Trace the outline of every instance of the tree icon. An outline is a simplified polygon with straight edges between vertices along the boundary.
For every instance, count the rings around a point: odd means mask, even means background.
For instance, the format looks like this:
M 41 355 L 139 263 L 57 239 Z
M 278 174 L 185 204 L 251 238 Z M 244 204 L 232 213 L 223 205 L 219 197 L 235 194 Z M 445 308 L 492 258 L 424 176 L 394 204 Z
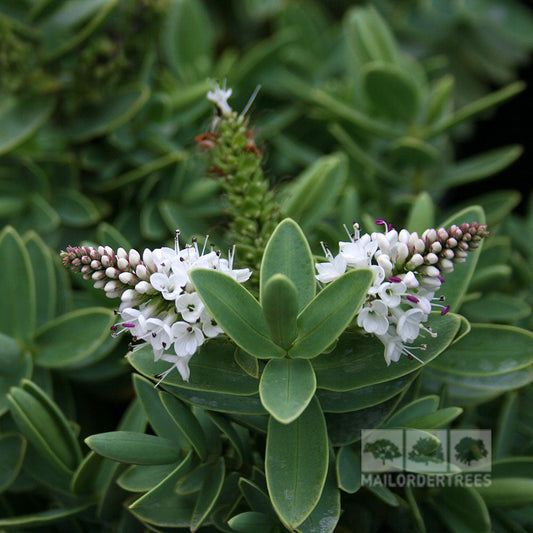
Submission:
M 365 444 L 364 451 L 366 453 L 371 453 L 375 459 L 381 459 L 383 466 L 387 460 L 391 461 L 401 456 L 400 450 L 394 443 L 387 439 L 379 439 L 373 442 L 368 442 Z
M 410 450 L 408 457 L 411 461 L 429 464 L 429 462 L 438 463 L 444 461 L 444 457 L 442 445 L 441 443 L 429 437 L 420 437 Z
M 455 458 L 462 463 L 470 466 L 471 462 L 476 462 L 488 456 L 488 452 L 482 439 L 475 439 L 471 437 L 463 437 L 454 448 L 456 452 L 455 454 Z

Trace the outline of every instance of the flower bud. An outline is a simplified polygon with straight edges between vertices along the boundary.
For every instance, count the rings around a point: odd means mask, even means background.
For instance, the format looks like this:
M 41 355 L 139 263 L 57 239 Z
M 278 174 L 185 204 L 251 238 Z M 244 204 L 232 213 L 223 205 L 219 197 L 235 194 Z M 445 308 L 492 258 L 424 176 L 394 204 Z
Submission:
M 438 254 L 439 253 L 442 251 L 442 244 L 438 241 L 436 241 L 432 243 L 429 248 L 430 250 L 430 252 Z
M 121 247 L 117 249 L 116 255 L 118 259 L 127 259 L 128 255 L 125 249 Z
M 432 265 L 437 263 L 439 259 L 437 255 L 433 253 L 428 253 L 424 258 L 425 263 L 429 265 Z
M 413 255 L 411 259 L 407 262 L 406 267 L 409 270 L 414 270 L 419 266 L 424 264 L 424 259 L 422 255 L 417 253 Z
M 420 272 L 426 276 L 433 277 L 437 277 L 440 273 L 439 269 L 437 267 L 430 265 L 425 265 L 420 268 Z
M 138 293 L 133 289 L 127 289 L 121 294 L 121 298 L 122 302 L 130 302 L 134 300 L 138 297 Z
M 98 270 L 101 268 L 101 264 L 100 262 L 96 260 L 92 260 L 90 264 L 90 268 L 93 270 Z
M 130 268 L 130 265 L 127 259 L 123 258 L 118 258 L 117 262 L 117 266 L 119 270 L 126 270 Z
M 135 286 L 135 290 L 140 294 L 145 294 L 152 290 L 153 288 L 151 284 L 149 282 L 145 281 L 139 281 Z
M 111 261 L 109 257 L 110 256 L 104 255 L 103 254 L 100 261 L 103 267 L 106 268 L 110 266 L 111 265 Z
M 140 255 L 138 251 L 134 249 L 131 249 L 128 254 L 129 262 L 132 268 L 136 268 L 139 263 L 140 263 L 141 259 Z
M 118 276 L 119 272 L 116 268 L 112 267 L 108 267 L 105 271 L 107 277 L 108 277 L 112 279 L 116 278 Z
M 127 285 L 132 285 L 136 283 L 137 279 L 132 273 L 128 272 L 121 272 L 118 276 L 119 280 L 123 283 Z
M 107 293 L 108 292 L 112 292 L 117 290 L 120 286 L 120 282 L 117 280 L 111 280 L 106 283 L 104 287 L 104 291 Z
M 147 269 L 143 264 L 140 264 L 136 266 L 135 272 L 138 278 L 142 280 L 148 280 L 150 276 L 150 274 Z

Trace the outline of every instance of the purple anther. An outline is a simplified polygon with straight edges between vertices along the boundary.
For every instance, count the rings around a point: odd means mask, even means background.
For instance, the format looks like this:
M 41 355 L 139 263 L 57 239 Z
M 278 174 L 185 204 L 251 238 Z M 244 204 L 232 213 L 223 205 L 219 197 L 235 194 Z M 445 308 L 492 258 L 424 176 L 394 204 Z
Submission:
M 441 312 L 442 317 L 443 316 L 447 314 L 450 309 L 450 306 L 448 305 L 446 306 L 445 306 Z
M 412 295 L 408 294 L 406 297 L 406 299 L 413 303 L 418 304 L 420 300 L 416 297 Z
M 388 279 L 388 281 L 395 283 L 399 283 L 402 282 L 402 279 L 398 277 L 394 276 L 390 276 Z
M 131 323 L 123 323 L 122 326 L 128 328 L 134 328 L 135 326 L 135 324 Z

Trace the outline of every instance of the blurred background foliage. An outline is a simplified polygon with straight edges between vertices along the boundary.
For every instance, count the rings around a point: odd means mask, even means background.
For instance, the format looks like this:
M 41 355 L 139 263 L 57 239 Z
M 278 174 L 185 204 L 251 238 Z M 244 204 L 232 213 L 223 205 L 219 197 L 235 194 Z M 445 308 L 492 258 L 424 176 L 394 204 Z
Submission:
M 530 99 L 522 80 L 533 50 L 533 10 L 515 0 L 406 0 L 342 1 L 236 0 L 229 2 L 181 0 L 0 0 L 0 215 L 1 289 L 0 361 L 10 361 L 0 372 L 0 412 L 20 413 L 0 417 L 0 453 L 11 454 L 13 467 L 0 475 L 0 528 L 24 530 L 34 524 L 66 531 L 102 531 L 99 519 L 125 531 L 139 531 L 140 522 L 122 510 L 112 469 L 101 475 L 97 514 L 86 514 L 87 503 L 46 463 L 18 432 L 26 417 L 23 406 L 35 400 L 71 442 L 60 461 L 52 449 L 47 458 L 59 468 L 75 469 L 81 457 L 77 438 L 120 427 L 142 432 L 145 423 L 129 402 L 133 396 L 129 366 L 123 357 L 128 342 L 108 336 L 115 302 L 106 301 L 90 284 L 70 277 L 62 270 L 57 253 L 69 244 L 94 243 L 127 248 L 161 247 L 180 228 L 184 240 L 208 234 L 219 247 L 229 246 L 225 239 L 228 203 L 221 184 L 210 175 L 208 158 L 194 142 L 195 136 L 209 130 L 213 107 L 204 97 L 214 82 L 226 80 L 232 90 L 231 107 L 241 111 L 258 84 L 262 87 L 252 107 L 250 124 L 281 213 L 298 220 L 317 254 L 320 240 L 334 242 L 343 237 L 342 225 L 358 220 L 368 232 L 378 217 L 415 232 L 433 226 L 471 204 L 482 206 L 491 232 L 460 310 L 469 322 L 532 330 L 533 199 L 529 194 L 529 175 L 513 178 L 513 169 L 530 160 L 515 133 L 510 145 L 498 129 L 498 118 L 510 112 L 527 142 L 529 117 L 515 102 Z M 533 404 L 531 365 L 506 374 L 459 377 L 445 365 L 425 370 L 416 390 L 441 395 L 440 406 L 458 405 L 465 409 L 459 424 L 495 429 L 498 457 L 532 456 Z M 345 532 L 356 515 L 360 531 L 375 531 L 392 521 L 401 530 L 406 510 L 389 493 L 356 493 L 345 501 Z M 511 512 L 492 494 L 491 520 L 494 531 L 524 531 L 533 529 L 533 503 Z M 428 519 L 454 527 L 437 504 L 457 512 L 445 493 L 422 495 Z M 56 510 L 25 522 L 14 517 L 51 508 Z M 68 517 L 81 514 L 80 522 Z

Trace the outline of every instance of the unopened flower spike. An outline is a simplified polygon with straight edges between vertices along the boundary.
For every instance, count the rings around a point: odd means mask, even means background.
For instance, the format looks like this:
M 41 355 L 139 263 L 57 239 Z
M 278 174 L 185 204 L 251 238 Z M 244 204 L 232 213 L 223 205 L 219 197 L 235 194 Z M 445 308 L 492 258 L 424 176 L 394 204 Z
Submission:
M 146 249 L 141 253 L 133 249 L 127 252 L 120 247 L 116 252 L 109 247 L 69 247 L 60 253 L 65 267 L 82 274 L 85 279 L 94 281 L 94 286 L 104 290 L 109 298 L 121 298 L 121 304 L 116 313 L 118 318 L 117 323 L 111 328 L 113 337 L 129 331 L 133 342 L 130 347 L 130 354 L 146 345 L 151 345 L 155 361 L 162 360 L 172 364 L 161 376 L 160 383 L 175 367 L 186 382 L 190 376 L 188 363 L 191 358 L 206 341 L 223 333 L 222 329 L 213 319 L 196 292 L 188 274 L 193 268 L 215 269 L 230 276 L 240 283 L 247 281 L 252 273 L 249 269 L 233 269 L 234 249 L 230 250 L 229 259 L 222 258 L 220 252 L 210 251 L 206 253 L 207 237 L 201 252 L 195 238 L 190 246 L 180 247 L 178 230 L 176 231 L 174 248 L 165 247 L 153 250 Z
M 196 136 L 195 140 L 200 149 L 206 152 L 210 159 L 210 170 L 212 177 L 218 181 L 225 190 L 226 210 L 229 220 L 226 239 L 236 243 L 240 256 L 246 263 L 259 268 L 266 243 L 280 220 L 279 208 L 269 183 L 261 169 L 262 153 L 256 143 L 254 131 L 249 125 L 248 113 L 261 87 L 256 87 L 240 115 L 229 106 L 228 101 L 233 89 L 227 88 L 225 81 L 222 88 L 217 84 L 206 96 L 216 107 L 216 112 L 211 124 L 211 130 Z
M 445 315 L 450 309 L 450 305 L 443 305 L 444 297 L 434 297 L 445 280 L 445 275 L 453 271 L 455 264 L 465 262 L 468 251 L 478 247 L 482 239 L 488 235 L 487 225 L 477 223 L 453 225 L 448 228 L 428 229 L 419 237 L 417 233 L 403 229 L 399 232 L 383 219 L 377 219 L 376 224 L 384 226 L 384 231 L 361 235 L 359 225 L 355 222 L 353 235 L 345 228 L 351 241 L 339 243 L 339 254 L 335 257 L 327 245 L 321 242 L 327 262 L 317 263 L 317 281 L 328 284 L 349 269 L 370 268 L 375 274 L 373 286 L 369 289 L 366 299 L 357 313 L 357 325 L 366 332 L 375 335 L 384 345 L 384 356 L 387 363 L 398 361 L 401 355 L 424 362 L 413 354 L 414 349 L 425 349 L 426 344 L 411 345 L 420 336 L 427 335 L 434 338 L 437 334 L 424 325 L 433 309 L 441 309 L 441 315 Z

